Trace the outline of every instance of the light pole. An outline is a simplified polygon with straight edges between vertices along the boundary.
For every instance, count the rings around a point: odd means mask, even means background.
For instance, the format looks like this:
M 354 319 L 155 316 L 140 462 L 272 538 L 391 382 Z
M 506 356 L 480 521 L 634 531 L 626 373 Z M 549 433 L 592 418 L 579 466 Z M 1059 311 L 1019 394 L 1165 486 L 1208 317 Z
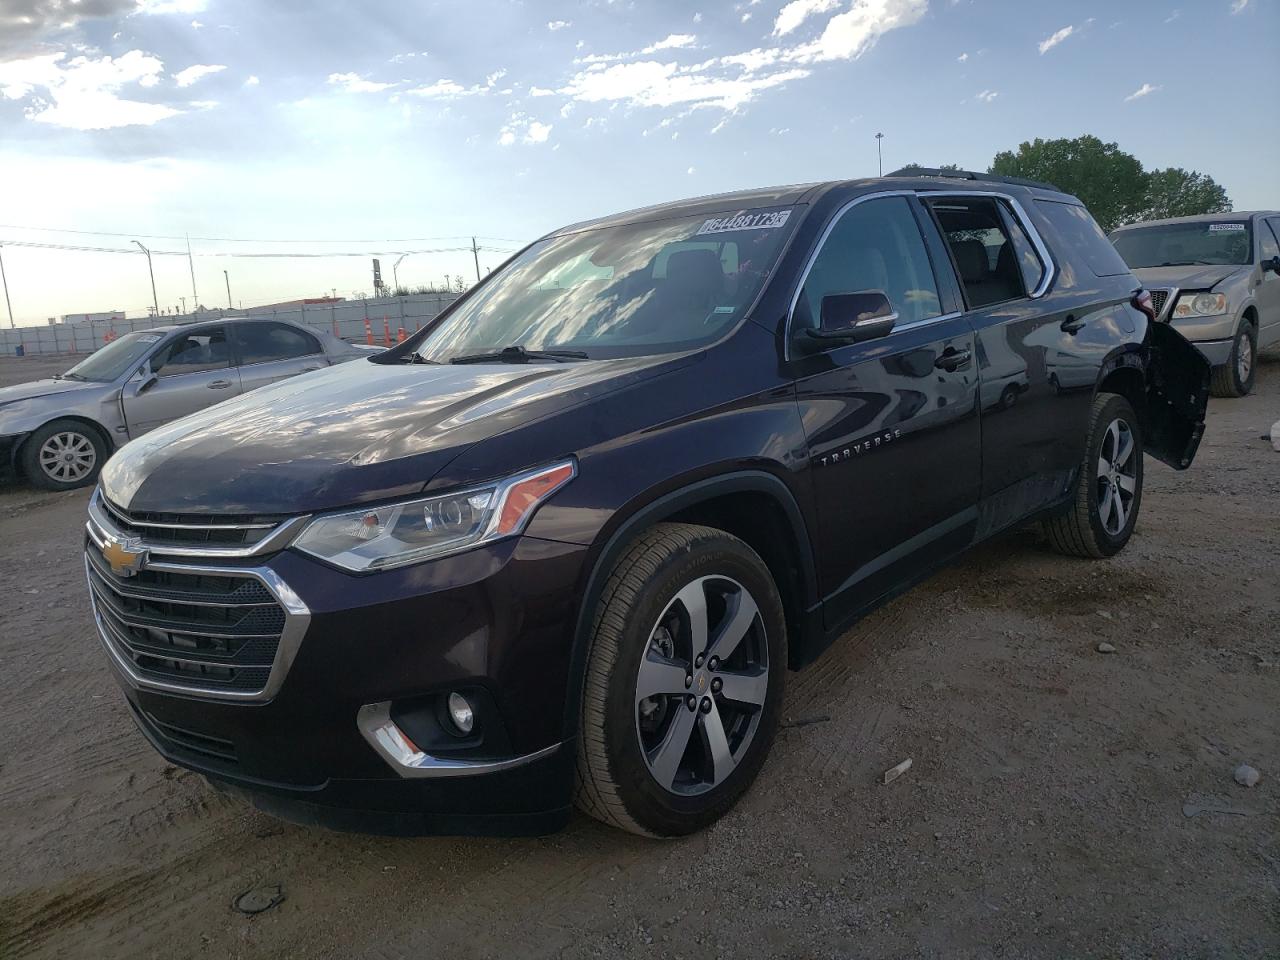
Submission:
M 398 266 L 409 254 L 402 254 L 393 264 L 393 281 L 397 291 L 399 290 L 398 275 Z
M 153 294 L 153 302 L 155 313 L 154 315 L 158 317 L 160 313 L 158 305 L 158 298 L 156 294 L 156 290 L 150 250 L 144 246 L 137 240 L 131 241 L 140 248 L 147 258 L 149 272 Z
M 228 300 L 228 309 L 234 310 L 229 283 L 229 276 L 228 271 L 224 268 L 224 278 L 226 285 Z
M 885 135 L 881 132 L 877 132 L 875 136 L 877 143 L 878 167 L 880 177 L 883 177 L 883 170 L 881 142 Z
M 11 328 L 15 328 L 15 324 L 7 284 L 7 276 L 5 275 L 2 254 L 2 247 L 0 247 L 0 278 L 3 282 L 5 296 L 10 322 Z

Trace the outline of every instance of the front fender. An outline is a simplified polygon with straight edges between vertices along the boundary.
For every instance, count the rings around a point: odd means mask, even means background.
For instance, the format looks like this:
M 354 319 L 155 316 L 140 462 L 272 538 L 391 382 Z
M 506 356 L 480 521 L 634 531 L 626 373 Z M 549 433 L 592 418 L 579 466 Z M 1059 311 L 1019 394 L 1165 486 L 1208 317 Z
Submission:
M 1179 471 L 1191 465 L 1203 435 L 1210 383 L 1210 364 L 1190 342 L 1168 324 L 1158 323 L 1150 325 L 1147 379 L 1147 402 L 1150 434 L 1146 439 L 1146 452 Z

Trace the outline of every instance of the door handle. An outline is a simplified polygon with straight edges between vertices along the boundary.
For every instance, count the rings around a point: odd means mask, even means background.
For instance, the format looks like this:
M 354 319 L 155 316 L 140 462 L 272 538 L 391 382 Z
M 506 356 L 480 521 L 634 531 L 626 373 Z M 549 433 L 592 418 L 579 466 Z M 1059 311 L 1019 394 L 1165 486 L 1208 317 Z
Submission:
M 1072 314 L 1068 314 L 1060 325 L 1060 329 L 1064 332 L 1073 335 L 1085 326 L 1086 321 L 1082 319 L 1078 319 Z
M 945 371 L 952 372 L 969 363 L 972 353 L 969 349 L 957 350 L 949 346 L 935 361 L 934 366 Z
M 231 381 L 227 380 L 216 380 L 207 384 L 208 389 L 225 389 L 231 386 Z

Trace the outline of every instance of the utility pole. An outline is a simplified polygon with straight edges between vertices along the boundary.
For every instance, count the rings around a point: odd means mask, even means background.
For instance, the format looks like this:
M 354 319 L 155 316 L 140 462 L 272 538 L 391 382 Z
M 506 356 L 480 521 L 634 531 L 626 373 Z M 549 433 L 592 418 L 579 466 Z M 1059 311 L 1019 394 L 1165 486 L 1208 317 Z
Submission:
M 399 290 L 398 275 L 398 267 L 401 261 L 405 259 L 408 254 L 401 254 L 393 264 L 393 282 L 397 291 Z
M 473 255 L 475 263 L 476 277 L 478 283 L 481 279 L 481 273 L 478 258 L 478 248 L 475 236 L 472 239 L 472 245 Z
M 185 296 L 180 296 L 180 300 L 182 301 L 182 312 L 185 316 L 186 312 L 185 301 Z
M 0 280 L 3 280 L 3 284 L 5 296 L 10 322 L 11 328 L 16 328 L 13 315 L 7 284 L 7 277 L 5 274 L 2 253 L 2 246 L 0 246 Z
M 232 302 L 229 280 L 229 276 L 228 271 L 224 269 L 224 279 L 226 283 L 226 287 L 228 299 L 228 309 L 234 310 L 234 306 Z
M 879 172 L 879 176 L 883 178 L 883 168 L 881 142 L 885 136 L 882 132 L 878 132 L 875 136 L 877 143 L 878 166 Z
M 193 259 L 190 242 L 188 234 L 186 239 L 190 272 L 192 282 L 193 300 L 193 311 L 198 304 L 198 295 L 196 291 L 196 284 Z
M 160 317 L 160 312 L 158 305 L 158 298 L 156 294 L 156 290 L 150 250 L 143 246 L 138 240 L 131 241 L 140 248 L 147 258 L 149 272 L 153 294 L 153 303 L 155 311 L 155 316 Z

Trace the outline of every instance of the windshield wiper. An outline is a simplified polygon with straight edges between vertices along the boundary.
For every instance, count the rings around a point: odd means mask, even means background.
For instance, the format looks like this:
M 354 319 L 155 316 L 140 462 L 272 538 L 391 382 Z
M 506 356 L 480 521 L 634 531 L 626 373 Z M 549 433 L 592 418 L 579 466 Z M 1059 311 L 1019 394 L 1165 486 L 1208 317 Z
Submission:
M 448 361 L 453 364 L 484 363 L 527 363 L 533 361 L 546 360 L 560 362 L 589 359 L 587 354 L 581 351 L 561 350 L 542 351 L 530 350 L 518 345 L 514 345 L 495 351 L 455 357 Z
M 1162 263 L 1158 266 L 1165 267 L 1191 265 L 1216 265 L 1211 262 L 1200 260 L 1187 260 L 1185 261 L 1172 261 Z
M 68 372 L 69 373 L 55 374 L 54 379 L 65 379 L 81 381 L 85 381 L 85 378 L 76 374 Z

